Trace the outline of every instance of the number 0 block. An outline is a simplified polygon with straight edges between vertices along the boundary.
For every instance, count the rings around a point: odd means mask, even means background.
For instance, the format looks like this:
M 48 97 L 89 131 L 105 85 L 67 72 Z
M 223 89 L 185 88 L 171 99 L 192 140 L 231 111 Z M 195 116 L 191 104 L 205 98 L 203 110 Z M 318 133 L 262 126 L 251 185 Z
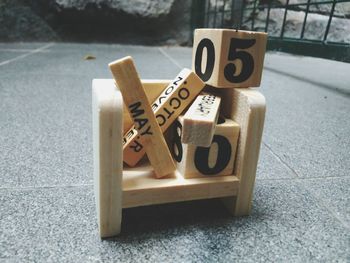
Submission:
M 267 40 L 267 34 L 262 32 L 238 31 L 230 29 L 195 29 L 192 62 L 192 68 L 196 73 L 205 83 L 218 88 L 243 87 L 256 87 L 260 86 L 264 58 Z
M 202 147 L 191 144 L 185 144 L 181 143 L 183 118 L 181 115 L 173 127 L 173 139 L 171 147 L 172 153 L 174 158 L 177 162 L 177 170 L 186 178 L 205 177 L 219 175 L 221 176 L 226 175 L 232 175 L 233 173 L 236 151 L 240 127 L 237 123 L 229 119 L 219 118 L 218 124 L 216 126 L 214 136 L 211 145 L 208 147 Z

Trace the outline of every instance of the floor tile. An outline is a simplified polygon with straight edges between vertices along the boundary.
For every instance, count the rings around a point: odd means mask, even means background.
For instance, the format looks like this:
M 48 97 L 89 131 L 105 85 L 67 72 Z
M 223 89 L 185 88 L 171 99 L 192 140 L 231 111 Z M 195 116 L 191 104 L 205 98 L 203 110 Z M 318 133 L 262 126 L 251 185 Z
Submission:
M 349 175 L 348 171 L 350 166 L 350 154 L 349 150 L 350 144 L 350 121 L 348 117 L 350 110 L 350 98 L 334 92 L 320 88 L 312 84 L 297 79 L 272 72 L 265 71 L 261 89 L 267 100 L 267 109 L 264 133 L 264 141 L 269 147 L 301 177 L 314 177 L 345 176 Z
M 169 260 L 175 262 L 212 261 L 225 262 L 234 260 L 245 262 L 261 262 L 265 261 L 284 262 L 288 261 L 298 262 L 302 261 L 313 262 L 345 261 L 350 255 L 349 241 L 350 233 L 345 229 L 328 213 L 324 213 L 324 209 L 300 183 L 276 180 L 272 181 L 258 180 L 256 190 L 252 216 L 232 219 L 218 200 L 199 201 L 129 209 L 124 210 L 122 235 L 110 240 L 100 241 L 98 237 L 92 186 L 65 188 L 55 188 L 16 190 L 0 190 L 1 205 L 0 212 L 0 255 L 3 260 L 23 261 L 51 261 L 56 262 L 79 261 L 116 261 L 131 262 L 136 259 L 140 262 L 163 262 Z
M 280 179 L 287 178 L 285 179 L 297 178 L 295 174 L 290 170 L 288 166 L 281 161 L 263 142 L 261 145 L 260 153 L 259 158 L 257 170 L 256 179 Z
M 343 225 L 347 226 L 350 232 L 350 177 L 345 177 L 341 178 L 329 178 L 319 179 L 303 180 L 303 185 L 322 203 L 325 208 L 326 206 L 325 212 L 333 214 Z

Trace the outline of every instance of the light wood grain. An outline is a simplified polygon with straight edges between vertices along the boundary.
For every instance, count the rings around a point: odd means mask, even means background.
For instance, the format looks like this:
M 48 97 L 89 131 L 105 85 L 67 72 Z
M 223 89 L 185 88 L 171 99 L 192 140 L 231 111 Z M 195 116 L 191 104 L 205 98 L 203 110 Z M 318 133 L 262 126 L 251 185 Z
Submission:
M 171 80 L 157 79 L 141 79 L 141 82 L 145 90 L 148 101 L 151 104 L 161 93 L 169 84 Z M 124 103 L 123 114 L 123 134 L 124 134 L 131 129 L 134 123 L 127 109 L 125 104 Z M 105 80 L 105 82 L 110 82 L 114 83 L 116 82 L 112 79 L 108 80 Z M 110 83 L 106 83 L 107 85 Z
M 219 177 L 215 178 L 185 179 L 177 173 L 173 174 L 166 178 L 159 180 L 153 178 L 151 173 L 152 167 L 143 166 L 141 167 L 130 168 L 124 171 L 123 188 L 123 208 L 142 206 L 149 205 L 201 199 L 207 199 L 234 195 L 237 191 L 239 182 L 236 176 Z
M 230 211 L 236 216 L 247 215 L 249 214 L 251 210 L 253 193 L 260 148 L 265 116 L 265 97 L 255 89 L 225 89 L 221 95 L 223 99 L 222 104 L 223 114 L 237 122 L 240 126 L 240 134 L 234 170 L 234 174 L 240 179 L 240 185 L 237 196 L 223 199 L 224 202 Z
M 198 74 L 199 71 L 204 74 L 208 59 L 208 48 L 198 48 L 203 40 L 213 44 L 214 55 L 213 70 L 209 79 L 205 80 L 205 83 L 217 88 L 244 87 L 256 87 L 260 86 L 262 72 L 267 40 L 267 34 L 263 32 L 256 32 L 228 29 L 196 29 L 194 35 L 193 53 L 192 62 L 192 69 Z M 202 53 L 202 60 L 196 62 L 196 53 Z M 242 72 L 252 72 L 247 74 L 247 78 L 238 78 L 238 76 L 243 76 Z M 231 41 L 233 39 L 239 39 Z M 252 64 L 250 58 L 252 58 Z
M 217 124 L 216 123 L 214 137 L 210 147 L 201 147 L 191 144 L 181 144 L 182 148 L 182 158 L 176 158 L 178 171 L 186 178 L 204 177 L 217 176 L 232 175 L 233 171 L 239 134 L 239 125 L 235 122 L 229 119 L 224 119 Z M 181 127 L 183 124 L 182 116 L 178 118 Z M 181 136 L 177 133 L 179 129 L 177 127 L 173 136 Z M 174 146 L 171 150 L 175 150 Z M 176 137 L 174 137 L 175 141 Z
M 114 85 L 107 85 L 102 81 L 97 81 L 93 80 L 92 96 L 93 100 L 92 106 L 93 124 L 93 141 L 94 163 L 94 188 L 97 211 L 100 236 L 105 237 L 115 236 L 120 233 L 121 228 L 122 210 L 122 191 L 121 187 L 122 179 L 122 127 L 123 105 L 121 93 L 115 89 Z
M 131 57 L 129 56 L 113 62 L 108 65 L 117 83 L 119 88 L 123 95 L 123 99 L 135 123 L 139 138 L 142 138 L 147 154 L 157 177 L 160 178 L 167 175 L 175 170 L 175 165 L 169 151 L 161 130 L 154 115 L 140 80 L 133 61 Z
M 215 130 L 216 125 L 219 115 L 221 98 L 213 94 L 203 93 L 198 96 L 187 111 L 183 117 L 182 134 L 181 139 L 182 143 L 188 144 L 192 144 L 197 146 L 208 147 L 211 145 Z
M 153 102 L 151 106 L 162 132 L 165 132 L 167 129 L 193 100 L 205 85 L 198 77 L 198 76 L 188 69 L 183 69 L 176 77 L 162 92 Z M 138 137 L 138 132 L 133 126 L 125 135 L 123 140 L 124 140 L 123 152 L 124 162 L 131 166 L 135 166 L 145 154 L 145 149 L 143 139 Z

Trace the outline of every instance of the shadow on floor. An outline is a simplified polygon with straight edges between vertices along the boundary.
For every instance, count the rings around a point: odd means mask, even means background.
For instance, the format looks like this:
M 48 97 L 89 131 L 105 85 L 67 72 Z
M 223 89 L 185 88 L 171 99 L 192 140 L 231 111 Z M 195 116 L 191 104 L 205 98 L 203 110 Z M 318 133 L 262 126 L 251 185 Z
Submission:
M 144 240 L 158 235 L 163 238 L 168 236 L 167 233 L 170 235 L 179 234 L 179 235 L 189 233 L 195 230 L 203 229 L 216 231 L 219 228 L 229 227 L 234 222 L 240 221 L 240 218 L 234 217 L 230 214 L 219 199 L 213 199 L 209 200 L 204 200 L 183 202 L 134 208 L 123 209 L 122 230 L 121 234 L 117 237 L 106 239 L 110 242 L 134 242 L 135 238 Z M 244 220 L 242 222 L 244 225 Z

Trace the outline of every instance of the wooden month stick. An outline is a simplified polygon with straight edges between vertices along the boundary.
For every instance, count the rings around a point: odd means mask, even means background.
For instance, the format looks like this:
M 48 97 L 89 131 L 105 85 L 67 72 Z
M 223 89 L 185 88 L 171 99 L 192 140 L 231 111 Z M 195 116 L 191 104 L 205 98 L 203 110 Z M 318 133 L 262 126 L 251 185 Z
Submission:
M 158 178 L 163 177 L 175 171 L 176 168 L 173 160 L 155 116 L 149 103 L 134 64 L 133 59 L 129 56 L 128 56 L 110 63 L 109 67 L 114 77 L 123 96 L 123 100 L 127 106 L 129 112 L 134 121 L 138 136 L 137 138 L 142 139 L 147 154 L 151 164 L 153 166 L 155 173 Z
M 188 69 L 183 69 L 178 75 L 164 90 L 152 104 L 152 108 L 162 132 L 165 132 L 166 130 L 186 108 L 194 99 L 204 87 L 205 85 L 199 77 L 195 73 Z M 124 162 L 131 166 L 135 166 L 143 156 L 145 152 L 143 138 L 138 138 L 138 131 L 133 127 L 123 136 L 123 152 Z
M 183 117 L 182 137 L 181 138 L 182 143 L 189 144 L 193 144 L 197 146 L 208 147 L 211 145 L 215 130 L 215 129 L 219 114 L 221 98 L 213 94 L 205 93 L 199 95 Z
M 150 104 L 154 101 L 169 84 L 171 80 L 159 79 L 141 79 L 141 82 L 146 93 L 146 95 Z M 125 104 L 123 106 L 123 135 L 133 127 L 134 123 L 129 113 Z M 114 82 L 113 80 L 110 81 Z M 114 83 L 113 86 L 115 86 Z

